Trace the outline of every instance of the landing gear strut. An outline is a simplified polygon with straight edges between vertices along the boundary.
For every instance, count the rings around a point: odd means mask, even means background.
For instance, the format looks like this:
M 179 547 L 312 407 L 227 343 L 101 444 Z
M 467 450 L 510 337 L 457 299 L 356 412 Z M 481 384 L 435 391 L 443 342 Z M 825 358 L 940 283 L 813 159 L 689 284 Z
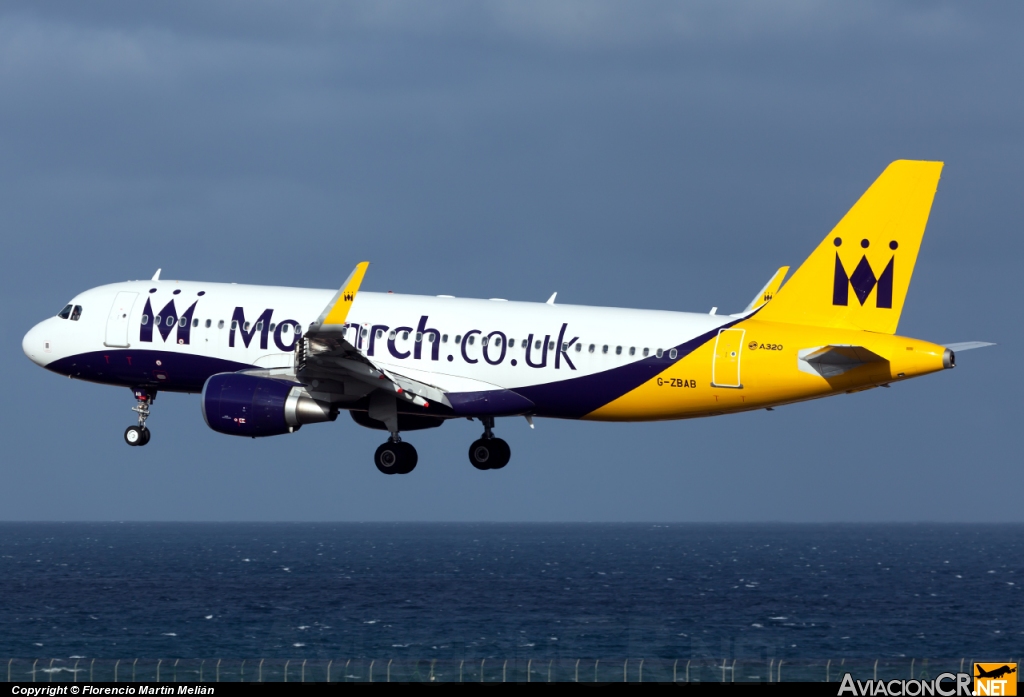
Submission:
M 156 398 L 156 391 L 145 388 L 138 388 L 133 391 L 138 404 L 131 410 L 138 413 L 138 426 L 132 426 L 127 428 L 124 434 L 124 439 L 129 446 L 144 446 L 150 441 L 151 433 L 146 426 L 146 421 L 150 414 L 150 407 Z
M 484 432 L 480 438 L 472 443 L 469 450 L 469 458 L 472 465 L 479 470 L 501 469 L 509 462 L 511 453 L 509 445 L 502 439 L 495 437 L 492 432 L 494 421 L 494 417 L 482 417 L 481 421 L 484 426 Z
M 414 469 L 418 461 L 418 455 L 414 447 L 410 444 L 402 441 L 396 432 L 383 444 L 375 451 L 374 462 L 380 472 L 387 474 L 408 474 Z

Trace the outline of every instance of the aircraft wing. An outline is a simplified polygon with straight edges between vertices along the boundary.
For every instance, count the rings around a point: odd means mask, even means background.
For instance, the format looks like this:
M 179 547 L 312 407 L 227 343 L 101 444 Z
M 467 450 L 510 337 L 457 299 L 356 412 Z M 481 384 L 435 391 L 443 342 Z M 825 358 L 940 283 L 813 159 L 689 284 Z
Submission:
M 972 342 L 966 342 L 943 344 L 944 347 L 952 351 L 959 352 L 979 348 L 996 345 L 995 343 L 987 342 L 974 341 Z
M 798 354 L 798 366 L 800 370 L 817 374 L 827 379 L 841 374 L 859 366 L 869 363 L 886 361 L 886 359 L 863 347 L 851 345 L 829 345 L 820 347 L 800 350 Z
M 295 365 L 296 375 L 306 383 L 315 379 L 344 383 L 354 380 L 364 386 L 363 393 L 377 388 L 392 391 L 400 398 L 422 407 L 429 407 L 430 401 L 452 407 L 445 393 L 439 388 L 379 366 L 359 351 L 349 337 L 356 338 L 361 328 L 347 323 L 347 317 L 369 263 L 360 262 L 315 322 L 311 325 L 298 346 Z
M 770 301 L 778 291 L 790 267 L 786 266 L 779 268 L 762 289 L 740 314 L 747 314 L 761 307 Z

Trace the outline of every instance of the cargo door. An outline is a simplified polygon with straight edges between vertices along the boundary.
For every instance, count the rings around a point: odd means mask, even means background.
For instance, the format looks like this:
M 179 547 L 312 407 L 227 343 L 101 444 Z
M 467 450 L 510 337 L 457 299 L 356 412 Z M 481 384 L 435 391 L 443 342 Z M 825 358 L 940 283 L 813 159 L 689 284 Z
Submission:
M 108 347 L 118 347 L 125 348 L 129 346 L 129 323 L 132 309 L 138 296 L 138 292 L 122 291 L 117 294 L 111 308 L 106 326 L 104 345 Z
M 715 351 L 713 359 L 713 368 L 712 387 L 742 388 L 741 377 L 741 356 L 742 346 L 745 330 L 741 329 L 721 329 L 716 340 Z

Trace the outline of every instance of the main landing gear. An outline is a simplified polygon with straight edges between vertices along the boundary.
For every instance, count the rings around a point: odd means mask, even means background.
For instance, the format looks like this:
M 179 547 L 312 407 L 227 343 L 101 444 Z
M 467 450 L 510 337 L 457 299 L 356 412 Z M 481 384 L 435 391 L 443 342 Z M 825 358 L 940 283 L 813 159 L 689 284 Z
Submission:
M 146 426 L 146 421 L 150 414 L 150 407 L 156 398 L 156 391 L 144 388 L 138 388 L 133 391 L 138 403 L 132 410 L 138 413 L 138 426 L 129 426 L 124 433 L 125 442 L 131 446 L 144 446 L 150 441 L 151 433 Z
M 472 465 L 479 470 L 501 469 L 509 462 L 511 454 L 509 445 L 502 439 L 495 437 L 492 432 L 494 421 L 494 417 L 485 417 L 481 418 L 485 431 L 480 438 L 472 443 L 469 450 L 469 458 Z
M 386 474 L 408 474 L 414 469 L 418 461 L 418 454 L 412 445 L 401 440 L 396 432 L 383 444 L 377 448 L 374 458 L 375 464 L 379 471 Z

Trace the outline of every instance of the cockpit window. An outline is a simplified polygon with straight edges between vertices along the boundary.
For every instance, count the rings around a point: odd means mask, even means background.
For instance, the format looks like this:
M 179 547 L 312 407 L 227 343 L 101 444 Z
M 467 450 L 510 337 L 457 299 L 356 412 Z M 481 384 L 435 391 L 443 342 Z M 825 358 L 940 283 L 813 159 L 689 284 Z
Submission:
M 75 305 L 72 311 L 70 318 L 73 321 L 77 321 L 80 319 L 82 312 L 82 306 L 79 305 Z
M 68 319 L 71 313 L 73 308 L 73 304 L 67 304 L 60 312 L 57 316 L 63 319 Z

